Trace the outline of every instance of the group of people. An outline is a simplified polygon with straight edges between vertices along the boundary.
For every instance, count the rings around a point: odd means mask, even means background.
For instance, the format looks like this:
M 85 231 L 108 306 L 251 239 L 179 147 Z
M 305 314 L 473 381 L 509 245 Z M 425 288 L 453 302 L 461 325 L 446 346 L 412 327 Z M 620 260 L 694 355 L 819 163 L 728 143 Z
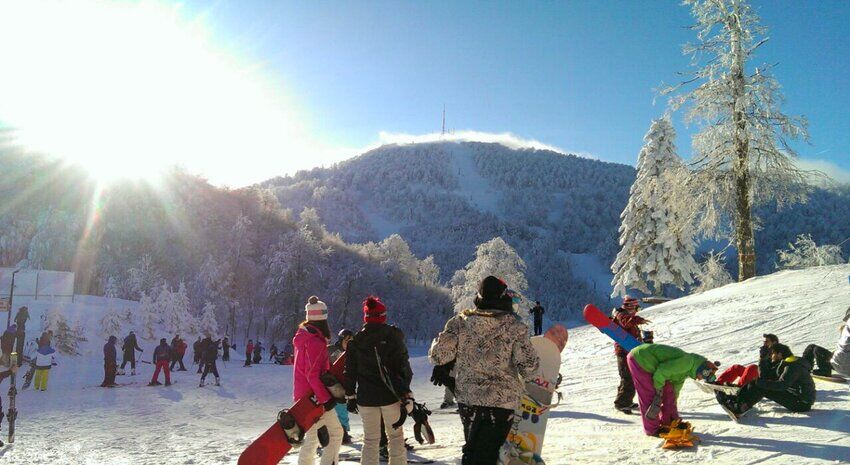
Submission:
M 104 387 L 117 387 L 116 375 L 125 375 L 125 368 L 128 363 L 131 369 L 131 376 L 136 376 L 136 352 L 145 352 L 139 345 L 134 331 L 130 331 L 123 341 L 121 348 L 123 359 L 119 369 L 117 362 L 117 336 L 111 335 L 103 348 L 104 364 L 104 379 L 100 386 Z M 163 385 L 159 380 L 160 371 L 164 374 L 165 386 L 171 386 L 171 373 L 177 365 L 181 367 L 176 371 L 188 371 L 185 367 L 183 361 L 188 345 L 179 335 L 175 335 L 170 344 L 162 337 L 153 352 L 151 364 L 155 366 L 153 375 L 148 385 L 153 386 Z M 199 336 L 197 341 L 193 345 L 193 358 L 198 367 L 197 373 L 201 375 L 199 386 L 203 387 L 209 373 L 214 376 L 216 385 L 220 385 L 220 378 L 216 363 L 219 355 L 219 350 L 223 350 L 223 361 L 229 360 L 230 341 L 227 337 L 215 341 L 208 335 L 203 339 Z
M 611 318 L 615 323 L 643 343 L 629 352 L 619 345 L 615 346 L 620 381 L 614 403 L 616 409 L 627 413 L 636 408 L 640 410 L 644 431 L 647 435 L 656 436 L 668 430 L 671 426 L 684 428 L 689 425 L 680 419 L 677 407 L 677 398 L 684 381 L 689 378 L 726 386 L 741 387 L 737 394 L 728 394 L 718 390 L 716 396 L 721 407 L 735 418 L 740 418 L 764 398 L 770 399 L 793 412 L 805 412 L 811 409 L 816 400 L 816 390 L 812 375 L 829 376 L 834 372 L 850 377 L 850 308 L 840 328 L 841 333 L 836 351 L 832 352 L 822 347 L 810 345 L 805 349 L 802 357 L 797 357 L 787 345 L 781 343 L 775 334 L 766 334 L 759 354 L 759 363 L 747 366 L 733 365 L 718 374 L 719 362 L 713 362 L 700 355 L 685 352 L 680 349 L 666 345 L 653 343 L 651 333 L 638 329 L 648 321 L 637 315 L 640 307 L 636 299 L 626 296 L 621 306 L 614 310 Z M 638 404 L 633 403 L 635 393 L 638 397 Z
M 53 331 L 49 330 L 43 331 L 39 338 L 35 338 L 36 352 L 29 357 L 24 353 L 26 342 L 26 324 L 31 318 L 27 306 L 21 306 L 15 316 L 13 324 L 9 325 L 0 337 L 0 367 L 11 368 L 11 357 L 13 353 L 17 353 L 16 367 L 21 367 L 25 361 L 32 365 L 34 372 L 34 389 L 38 391 L 46 391 L 49 371 L 55 364 L 55 356 L 56 350 L 52 347 Z

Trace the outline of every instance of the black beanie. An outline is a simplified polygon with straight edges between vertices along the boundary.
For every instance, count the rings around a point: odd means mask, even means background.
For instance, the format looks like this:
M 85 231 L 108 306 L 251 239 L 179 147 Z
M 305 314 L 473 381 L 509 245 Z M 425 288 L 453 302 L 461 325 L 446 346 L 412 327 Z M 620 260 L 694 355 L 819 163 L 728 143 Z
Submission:
M 507 289 L 506 283 L 500 279 L 493 276 L 488 276 L 479 283 L 478 292 L 479 297 L 484 300 L 497 300 L 502 297 L 502 296 Z

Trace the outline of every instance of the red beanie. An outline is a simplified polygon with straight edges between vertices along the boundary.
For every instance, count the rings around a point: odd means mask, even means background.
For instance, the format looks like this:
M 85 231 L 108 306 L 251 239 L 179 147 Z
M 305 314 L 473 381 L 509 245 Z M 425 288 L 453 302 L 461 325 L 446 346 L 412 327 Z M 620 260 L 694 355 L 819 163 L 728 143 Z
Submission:
M 386 323 L 386 307 L 380 300 L 378 297 L 370 296 L 363 302 L 364 322 L 369 323 Z

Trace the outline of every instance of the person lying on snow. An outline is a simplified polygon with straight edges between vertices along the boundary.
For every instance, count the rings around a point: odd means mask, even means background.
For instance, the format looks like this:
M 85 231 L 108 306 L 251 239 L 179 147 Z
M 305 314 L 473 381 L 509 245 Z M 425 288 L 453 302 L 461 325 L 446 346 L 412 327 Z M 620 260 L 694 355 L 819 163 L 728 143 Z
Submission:
M 833 370 L 844 376 L 850 377 L 850 326 L 848 326 L 848 319 L 850 319 L 850 308 L 848 308 L 847 314 L 844 319 L 844 323 L 839 327 L 840 334 L 836 349 L 833 353 L 822 347 L 812 344 L 807 347 L 804 351 L 803 356 L 814 368 L 811 373 L 815 375 L 828 377 L 832 376 Z
M 776 370 L 778 363 L 772 361 L 770 354 L 770 348 L 775 344 L 779 343 L 778 337 L 773 334 L 763 334 L 764 341 L 759 351 L 759 363 L 746 366 L 738 365 L 732 365 L 717 376 L 715 384 L 741 387 L 760 378 L 771 380 L 776 380 L 778 376 Z
M 627 362 L 638 396 L 644 431 L 648 436 L 657 436 L 661 433 L 669 431 L 669 427 L 674 420 L 680 420 L 677 408 L 677 398 L 686 378 L 714 381 L 718 363 L 708 361 L 704 356 L 688 353 L 675 347 L 659 344 L 642 344 L 627 354 Z M 688 425 L 680 421 L 679 425 Z
M 778 364 L 777 372 L 778 376 L 776 380 L 760 379 L 745 385 L 737 395 L 730 395 L 718 392 L 716 396 L 722 408 L 736 417 L 740 418 L 765 397 L 778 403 L 793 412 L 805 412 L 810 410 L 816 399 L 816 389 L 810 373 L 811 365 L 806 359 L 795 357 L 788 346 L 781 344 L 774 344 L 771 348 L 771 359 Z

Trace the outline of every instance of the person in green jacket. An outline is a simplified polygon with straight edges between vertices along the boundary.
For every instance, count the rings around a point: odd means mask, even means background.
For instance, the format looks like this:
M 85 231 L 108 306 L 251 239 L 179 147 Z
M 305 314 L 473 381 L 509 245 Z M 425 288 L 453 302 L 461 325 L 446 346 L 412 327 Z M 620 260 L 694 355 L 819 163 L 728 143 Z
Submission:
M 627 362 L 638 396 L 644 431 L 647 435 L 656 436 L 667 428 L 675 420 L 680 418 L 677 409 L 677 398 L 686 378 L 710 380 L 714 378 L 718 363 L 712 363 L 702 356 L 685 352 L 675 347 L 659 344 L 642 344 L 630 352 L 627 357 Z

